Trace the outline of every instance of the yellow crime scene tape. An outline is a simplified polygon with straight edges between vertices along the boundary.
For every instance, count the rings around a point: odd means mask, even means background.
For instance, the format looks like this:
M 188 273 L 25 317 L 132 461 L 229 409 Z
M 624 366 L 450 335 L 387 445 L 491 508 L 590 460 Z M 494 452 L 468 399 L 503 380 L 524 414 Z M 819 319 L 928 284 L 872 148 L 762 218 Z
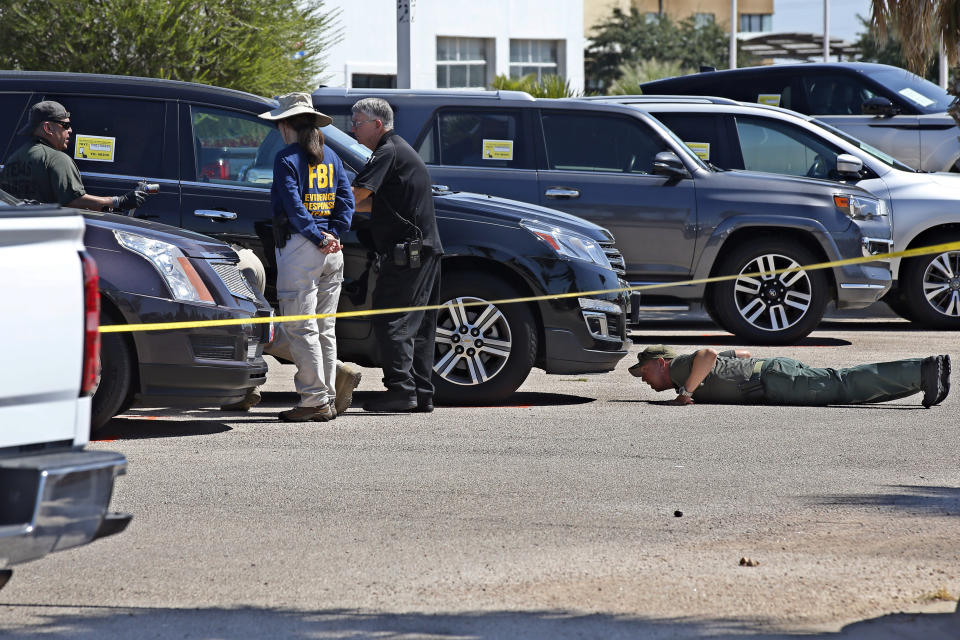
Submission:
M 597 290 L 472 302 L 464 302 L 462 306 L 497 305 L 579 297 L 622 292 L 632 292 L 718 282 L 748 277 L 759 277 L 799 271 L 809 271 L 840 266 L 960 250 L 960 241 L 941 244 L 888 253 L 760 272 L 719 276 L 675 282 L 661 283 Z M 173 330 L 196 328 L 254 324 L 297 322 L 313 319 L 365 317 L 379 315 L 404 313 L 421 310 L 439 310 L 445 308 L 445 304 L 363 310 L 320 314 L 281 316 L 270 316 L 213 320 L 132 324 L 118 325 L 102 325 L 99 329 L 101 333 Z

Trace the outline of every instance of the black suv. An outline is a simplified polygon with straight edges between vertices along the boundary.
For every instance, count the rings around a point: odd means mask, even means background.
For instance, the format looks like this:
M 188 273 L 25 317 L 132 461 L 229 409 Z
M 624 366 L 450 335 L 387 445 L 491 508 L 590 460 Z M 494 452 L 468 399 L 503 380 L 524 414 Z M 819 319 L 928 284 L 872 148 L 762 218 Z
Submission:
M 756 343 L 793 343 L 816 328 L 830 299 L 840 308 L 861 308 L 877 300 L 892 284 L 888 260 L 778 276 L 766 272 L 799 265 L 867 256 L 890 249 L 891 221 L 877 198 L 861 188 L 802 177 L 777 176 L 758 172 L 724 172 L 704 163 L 665 126 L 647 113 L 632 106 L 574 99 L 535 99 L 523 92 L 487 91 L 428 91 L 322 88 L 312 93 L 315 106 L 342 123 L 356 100 L 369 96 L 383 97 L 394 107 L 397 132 L 413 144 L 427 164 L 434 181 L 453 188 L 487 193 L 550 206 L 596 222 L 612 231 L 625 260 L 626 276 L 630 284 L 659 286 L 642 293 L 645 309 L 682 310 L 703 302 L 707 312 L 724 329 Z M 715 284 L 665 285 L 721 275 L 739 275 L 743 277 Z M 765 271 L 763 279 L 748 275 Z
M 623 261 L 608 231 L 590 222 L 542 207 L 490 197 L 438 189 L 434 200 L 445 253 L 442 264 L 441 296 L 446 308 L 439 313 L 435 372 L 438 402 L 489 402 L 513 393 L 535 365 L 550 373 L 610 372 L 626 353 L 626 294 L 610 293 L 528 303 L 493 304 L 489 301 L 529 296 L 615 289 L 622 286 Z M 274 300 L 275 267 L 269 204 L 273 157 L 281 142 L 277 130 L 256 116 L 275 107 L 277 102 L 242 92 L 189 83 L 119 76 L 0 71 L 0 157 L 7 157 L 22 141 L 15 134 L 33 102 L 56 99 L 71 112 L 75 140 L 99 144 L 100 159 L 86 158 L 70 147 L 90 192 L 99 195 L 121 194 L 140 178 L 160 184 L 160 193 L 149 198 L 135 216 L 186 228 L 253 250 L 264 261 L 268 276 L 267 299 Z M 344 241 L 345 279 L 338 309 L 346 311 L 369 309 L 372 290 L 371 258 L 364 242 L 370 216 L 358 213 Z M 369 366 L 378 364 L 369 318 L 341 318 L 337 323 L 339 357 Z M 370 151 L 332 125 L 323 129 L 328 145 L 338 153 L 351 176 L 365 163 Z M 476 330 L 484 336 L 484 346 L 476 351 L 458 349 L 451 338 L 454 332 Z

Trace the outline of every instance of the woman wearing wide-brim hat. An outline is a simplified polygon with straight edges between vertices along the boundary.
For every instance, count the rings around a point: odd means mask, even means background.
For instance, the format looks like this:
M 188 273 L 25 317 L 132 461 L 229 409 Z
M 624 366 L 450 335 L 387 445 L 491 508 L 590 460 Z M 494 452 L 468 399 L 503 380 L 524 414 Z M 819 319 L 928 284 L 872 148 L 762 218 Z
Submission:
M 315 110 L 308 93 L 292 93 L 280 97 L 278 107 L 258 117 L 275 122 L 286 145 L 275 157 L 271 198 L 277 269 L 277 293 L 281 316 L 335 313 L 338 305 L 344 264 L 339 237 L 350 228 L 354 207 L 354 201 L 349 181 L 339 157 L 326 145 L 320 128 L 331 123 L 330 117 Z M 280 420 L 292 422 L 327 421 L 335 418 L 335 382 L 337 355 L 334 317 L 278 324 L 278 329 L 289 344 L 291 357 L 298 368 L 294 380 L 300 400 L 296 407 L 280 413 Z

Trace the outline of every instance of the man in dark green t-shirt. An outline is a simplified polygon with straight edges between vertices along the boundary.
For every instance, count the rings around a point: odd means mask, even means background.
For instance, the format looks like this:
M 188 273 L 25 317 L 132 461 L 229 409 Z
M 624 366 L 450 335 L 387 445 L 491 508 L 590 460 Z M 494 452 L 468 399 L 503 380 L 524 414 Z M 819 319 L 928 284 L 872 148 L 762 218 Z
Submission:
M 128 210 L 140 206 L 146 198 L 146 192 L 134 190 L 121 196 L 103 197 L 86 194 L 77 165 L 65 152 L 69 144 L 72 125 L 70 114 L 60 103 L 53 101 L 43 101 L 31 106 L 28 124 L 19 131 L 18 135 L 31 135 L 33 139 L 16 150 L 7 160 L 0 172 L 0 188 L 21 199 L 100 211 L 109 208 L 117 210 Z
M 670 347 L 656 345 L 644 349 L 638 356 L 638 362 L 629 369 L 632 375 L 639 377 L 656 391 L 676 390 L 678 395 L 669 403 L 680 405 L 703 403 L 804 405 L 852 404 L 886 402 L 923 392 L 922 404 L 925 408 L 941 403 L 949 392 L 950 356 L 942 355 L 842 368 L 826 368 L 812 367 L 791 358 L 777 357 L 761 359 L 752 357 L 748 350 L 733 350 L 719 352 L 707 347 L 692 354 L 678 356 Z

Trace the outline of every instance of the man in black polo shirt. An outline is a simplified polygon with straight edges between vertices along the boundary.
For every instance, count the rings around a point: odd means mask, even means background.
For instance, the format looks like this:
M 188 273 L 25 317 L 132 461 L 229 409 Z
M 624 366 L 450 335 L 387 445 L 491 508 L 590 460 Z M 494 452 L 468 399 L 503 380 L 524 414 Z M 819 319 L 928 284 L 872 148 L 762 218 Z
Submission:
M 357 211 L 371 211 L 371 231 L 378 258 L 378 271 L 372 302 L 375 309 L 437 305 L 439 300 L 441 244 L 435 218 L 430 175 L 421 158 L 393 129 L 393 113 L 388 103 L 378 97 L 359 100 L 352 108 L 352 130 L 360 143 L 372 150 L 373 154 L 353 183 Z M 419 311 L 373 316 L 373 324 L 383 369 L 383 382 L 388 391 L 383 396 L 364 404 L 364 410 L 379 412 L 429 412 L 433 410 L 433 392 L 432 375 L 437 311 Z

